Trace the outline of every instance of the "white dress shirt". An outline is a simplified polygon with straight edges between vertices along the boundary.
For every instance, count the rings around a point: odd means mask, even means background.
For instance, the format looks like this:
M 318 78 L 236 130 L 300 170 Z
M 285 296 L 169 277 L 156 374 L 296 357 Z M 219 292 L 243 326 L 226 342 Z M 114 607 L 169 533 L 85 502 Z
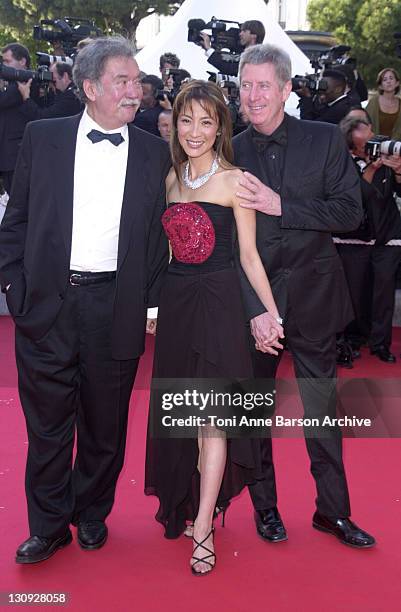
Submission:
M 78 128 L 74 172 L 73 213 L 72 242 L 70 264 L 70 270 L 95 272 L 116 271 L 117 267 L 118 243 L 121 213 L 127 167 L 129 136 L 127 124 L 117 130 L 106 131 L 92 119 L 85 109 Z M 108 133 L 120 133 L 125 141 L 116 146 L 107 140 L 94 143 L 86 136 L 93 129 Z M 157 318 L 157 308 L 149 308 L 147 316 L 151 318 Z
M 85 110 L 80 122 L 77 135 L 74 172 L 73 214 L 72 243 L 70 265 L 71 270 L 96 272 L 113 271 L 117 269 L 118 242 L 121 212 L 126 174 L 129 138 L 127 124 L 117 130 L 106 131 L 92 119 Z M 107 140 L 94 143 L 86 136 L 93 129 L 108 133 L 120 133 L 125 141 L 116 146 Z

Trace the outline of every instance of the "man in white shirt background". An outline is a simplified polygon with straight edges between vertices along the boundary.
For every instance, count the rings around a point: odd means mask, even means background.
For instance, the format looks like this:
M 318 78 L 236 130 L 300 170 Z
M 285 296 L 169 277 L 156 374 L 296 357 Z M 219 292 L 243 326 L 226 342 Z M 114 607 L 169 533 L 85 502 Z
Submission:
M 0 283 L 16 325 L 16 356 L 19 375 L 19 392 L 26 420 L 29 440 L 26 481 L 30 536 L 17 550 L 16 563 L 32 563 L 44 560 L 71 542 L 70 523 L 77 525 L 78 543 L 85 550 L 100 548 L 107 540 L 106 518 L 112 509 L 117 479 L 123 464 L 129 401 L 140 356 L 143 352 L 148 307 L 157 306 L 160 283 L 168 262 L 168 249 L 160 219 L 165 207 L 165 177 L 170 166 L 168 147 L 165 142 L 130 125 L 141 102 L 142 92 L 137 64 L 130 43 L 121 37 L 96 38 L 79 53 L 74 68 L 74 80 L 86 108 L 81 116 L 37 121 L 29 124 L 24 136 L 10 199 L 0 231 Z M 73 469 L 72 464 L 75 429 L 77 433 L 77 452 Z

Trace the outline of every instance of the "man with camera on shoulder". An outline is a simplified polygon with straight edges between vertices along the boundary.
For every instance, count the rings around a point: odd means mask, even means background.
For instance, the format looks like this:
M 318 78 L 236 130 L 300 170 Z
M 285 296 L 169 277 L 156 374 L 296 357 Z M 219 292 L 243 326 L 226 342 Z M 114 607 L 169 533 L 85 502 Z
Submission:
M 20 145 L 26 124 L 28 119 L 19 112 L 23 101 L 16 82 L 10 81 L 5 81 L 5 87 L 0 93 L 0 173 L 5 191 L 10 192 L 12 180 Z M 28 49 L 19 43 L 11 43 L 4 46 L 1 52 L 2 56 L 2 66 L 6 68 L 12 68 L 16 70 L 25 70 L 30 68 L 30 57 Z
M 237 76 L 239 63 L 238 59 L 224 59 L 222 52 L 212 48 L 210 36 L 202 31 L 200 34 L 202 40 L 201 45 L 205 50 L 208 62 L 217 69 L 220 73 L 230 75 Z M 241 24 L 239 35 L 239 41 L 244 50 L 250 46 L 262 43 L 265 37 L 265 29 L 262 23 L 256 20 L 250 20 Z
M 343 73 L 339 71 L 330 69 L 323 72 L 322 77 L 318 82 L 318 88 L 316 96 L 306 84 L 294 91 L 300 98 L 299 106 L 301 119 L 313 120 L 337 124 L 346 116 L 351 109 L 351 101 L 345 92 L 346 88 L 346 79 Z
M 31 89 L 32 79 L 26 82 L 18 82 L 17 86 L 23 100 L 19 110 L 28 121 L 46 118 L 51 118 L 72 116 L 77 114 L 83 110 L 83 106 L 76 94 L 76 89 L 72 79 L 72 66 L 63 62 L 52 63 L 49 69 L 53 76 L 53 83 L 56 93 L 54 103 L 48 107 L 42 108 L 31 98 Z

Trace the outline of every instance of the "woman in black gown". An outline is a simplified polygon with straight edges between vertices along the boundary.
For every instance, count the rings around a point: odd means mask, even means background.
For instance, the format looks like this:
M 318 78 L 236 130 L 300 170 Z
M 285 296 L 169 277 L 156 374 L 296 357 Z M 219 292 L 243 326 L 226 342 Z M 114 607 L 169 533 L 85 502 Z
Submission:
M 269 313 L 265 345 L 256 348 L 275 353 L 283 334 L 270 286 L 256 248 L 256 223 L 254 211 L 240 207 L 237 195 L 241 171 L 232 166 L 231 119 L 220 88 L 210 82 L 192 81 L 181 90 L 174 103 L 171 147 L 173 166 L 166 180 L 168 207 L 163 217 L 163 224 L 172 246 L 172 258 L 160 298 L 153 375 L 154 379 L 207 378 L 232 380 L 253 377 L 237 272 L 233 265 L 233 230 L 236 225 L 241 265 L 251 284 Z M 154 435 L 151 413 L 149 424 L 146 457 L 145 494 L 159 497 L 160 504 L 156 519 L 164 525 L 166 538 L 175 538 L 185 531 L 187 521 L 192 521 L 193 549 L 190 568 L 195 575 L 202 575 L 214 569 L 215 560 L 212 523 L 216 504 L 227 506 L 231 498 L 260 476 L 259 455 L 252 439 L 227 439 L 225 432 L 208 425 L 197 429 L 198 438 L 165 438 Z M 160 397 L 153 392 L 151 404 L 157 401 Z

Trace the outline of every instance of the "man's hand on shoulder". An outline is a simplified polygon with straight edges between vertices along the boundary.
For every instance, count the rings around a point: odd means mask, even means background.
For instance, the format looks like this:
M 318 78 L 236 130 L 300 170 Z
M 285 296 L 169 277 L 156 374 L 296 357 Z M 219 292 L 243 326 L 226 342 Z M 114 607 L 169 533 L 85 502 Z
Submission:
M 244 172 L 242 177 L 240 178 L 239 183 L 241 190 L 236 193 L 237 196 L 240 200 L 240 205 L 245 208 L 255 209 L 265 214 L 273 216 L 281 216 L 282 212 L 281 207 L 281 199 L 279 195 L 263 183 L 255 176 L 248 172 Z

